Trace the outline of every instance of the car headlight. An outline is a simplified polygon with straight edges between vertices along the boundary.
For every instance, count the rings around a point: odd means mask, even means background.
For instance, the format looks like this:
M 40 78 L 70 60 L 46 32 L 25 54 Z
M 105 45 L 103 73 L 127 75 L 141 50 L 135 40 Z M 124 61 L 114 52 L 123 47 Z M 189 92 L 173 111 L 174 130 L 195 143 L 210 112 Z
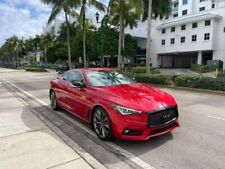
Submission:
M 142 112 L 140 111 L 129 108 L 124 107 L 117 105 L 112 105 L 113 108 L 123 115 L 139 114 Z

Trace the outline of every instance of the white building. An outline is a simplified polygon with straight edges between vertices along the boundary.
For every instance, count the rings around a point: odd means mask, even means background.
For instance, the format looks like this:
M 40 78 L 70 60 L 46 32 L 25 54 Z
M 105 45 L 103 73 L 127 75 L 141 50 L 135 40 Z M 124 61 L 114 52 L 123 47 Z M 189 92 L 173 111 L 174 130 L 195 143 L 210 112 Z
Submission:
M 225 64 L 225 0 L 172 0 L 172 10 L 171 15 L 162 21 L 158 20 L 153 22 L 152 35 L 152 45 L 151 49 L 152 63 L 153 67 L 176 68 L 187 68 L 196 63 L 201 64 L 207 64 L 207 60 L 222 60 Z

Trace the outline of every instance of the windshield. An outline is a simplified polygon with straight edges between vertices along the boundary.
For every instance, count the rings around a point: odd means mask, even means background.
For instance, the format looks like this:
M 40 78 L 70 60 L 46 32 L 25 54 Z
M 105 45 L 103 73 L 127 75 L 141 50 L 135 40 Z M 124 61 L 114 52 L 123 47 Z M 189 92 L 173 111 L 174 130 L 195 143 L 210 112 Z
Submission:
M 131 84 L 135 83 L 132 79 L 118 72 L 106 71 L 90 71 L 92 72 L 87 72 L 86 75 L 88 81 L 91 86 L 98 87 L 110 86 L 126 84 Z

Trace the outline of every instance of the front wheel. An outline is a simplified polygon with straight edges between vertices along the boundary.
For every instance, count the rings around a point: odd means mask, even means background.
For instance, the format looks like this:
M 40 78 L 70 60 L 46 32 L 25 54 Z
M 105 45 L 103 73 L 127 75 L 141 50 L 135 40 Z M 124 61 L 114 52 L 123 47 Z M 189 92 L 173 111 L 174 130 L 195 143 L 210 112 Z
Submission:
M 106 111 L 103 109 L 99 107 L 100 108 L 96 108 L 93 114 L 93 124 L 94 130 L 99 138 L 103 140 L 111 140 L 112 138 L 112 127 L 110 119 Z
M 56 95 L 54 91 L 52 91 L 50 92 L 50 96 L 51 108 L 54 110 L 58 110 L 59 108 L 57 104 L 57 102 Z

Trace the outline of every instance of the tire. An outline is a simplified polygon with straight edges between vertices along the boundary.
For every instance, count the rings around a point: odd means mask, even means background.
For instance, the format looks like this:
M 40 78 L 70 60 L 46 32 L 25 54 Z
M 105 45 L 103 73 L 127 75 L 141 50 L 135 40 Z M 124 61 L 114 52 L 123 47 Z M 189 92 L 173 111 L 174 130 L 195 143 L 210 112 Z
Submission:
M 93 124 L 93 128 L 96 134 L 101 140 L 106 141 L 112 140 L 113 136 L 112 135 L 112 126 L 111 121 L 109 117 L 107 112 L 102 108 L 99 107 L 94 110 L 92 120 Z
M 59 105 L 58 107 L 56 95 L 54 91 L 51 91 L 50 94 L 50 98 L 51 108 L 54 110 L 59 110 Z

